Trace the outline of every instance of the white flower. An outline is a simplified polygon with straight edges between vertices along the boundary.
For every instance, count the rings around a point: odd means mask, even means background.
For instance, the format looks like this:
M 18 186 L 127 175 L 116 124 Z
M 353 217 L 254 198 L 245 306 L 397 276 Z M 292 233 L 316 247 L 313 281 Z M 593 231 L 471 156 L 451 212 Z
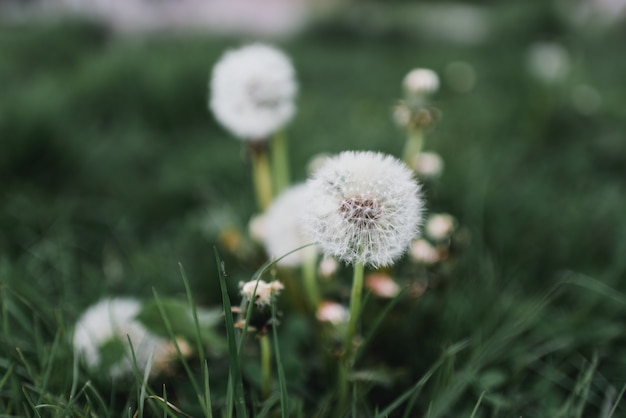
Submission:
M 425 239 L 419 239 L 414 241 L 411 245 L 410 250 L 410 255 L 412 260 L 418 263 L 427 265 L 431 265 L 437 263 L 441 258 L 439 253 L 436 248 L 432 245 Z
M 115 379 L 131 375 L 133 370 L 133 360 L 128 340 L 129 338 L 136 357 L 136 364 L 141 374 L 150 366 L 150 358 L 157 360 L 167 357 L 168 341 L 149 332 L 136 318 L 142 308 L 139 301 L 127 298 L 103 299 L 85 311 L 75 326 L 73 344 L 76 354 L 82 356 L 90 369 L 95 370 L 106 368 L 109 375 Z M 116 353 L 115 346 L 123 348 L 120 358 L 109 360 L 111 356 L 106 354 L 106 350 Z
M 347 263 L 362 263 L 377 267 L 391 264 L 406 251 L 410 242 L 418 233 L 423 203 L 420 194 L 420 187 L 413 178 L 411 172 L 404 164 L 393 157 L 381 153 L 348 151 L 329 159 L 308 182 L 309 191 L 308 204 L 304 219 L 305 225 L 326 255 L 333 256 Z
M 421 152 L 413 157 L 411 161 L 411 166 L 416 173 L 418 177 L 425 179 L 436 178 L 442 174 L 444 167 L 443 159 L 436 153 L 432 152 Z
M 271 134 L 283 127 L 292 117 L 295 111 L 294 101 L 297 91 L 294 68 L 286 55 L 274 47 L 262 44 L 251 44 L 235 50 L 227 51 L 214 67 L 210 84 L 211 90 L 210 106 L 217 120 L 237 137 L 247 140 L 264 140 Z
M 259 243 L 263 242 L 263 241 L 267 234 L 267 223 L 264 215 L 257 215 L 259 214 L 253 216 L 250 220 L 248 224 L 248 231 L 250 236 L 254 241 Z
M 273 281 L 269 283 L 262 280 L 254 280 L 240 284 L 242 296 L 251 301 L 253 294 L 255 297 L 255 304 L 260 307 L 269 305 L 273 296 L 277 296 L 284 287 L 280 281 Z M 256 287 L 256 293 L 254 292 Z
M 264 216 L 265 232 L 263 240 L 267 253 L 273 258 L 278 258 L 305 245 L 315 242 L 303 227 L 301 220 L 304 212 L 309 202 L 306 184 L 301 184 L 289 188 L 276 198 L 267 210 Z M 278 261 L 277 265 L 292 267 L 298 266 L 315 256 L 316 250 L 313 245 L 294 252 Z
M 451 235 L 454 230 L 456 226 L 456 221 L 454 217 L 448 214 L 431 214 L 428 219 L 425 226 L 425 230 L 427 235 L 434 240 L 438 241 L 443 240 L 447 238 Z
M 439 88 L 439 78 L 433 70 L 418 68 L 409 72 L 405 77 L 403 81 L 404 90 L 410 95 L 417 96 L 426 96 L 435 93 Z

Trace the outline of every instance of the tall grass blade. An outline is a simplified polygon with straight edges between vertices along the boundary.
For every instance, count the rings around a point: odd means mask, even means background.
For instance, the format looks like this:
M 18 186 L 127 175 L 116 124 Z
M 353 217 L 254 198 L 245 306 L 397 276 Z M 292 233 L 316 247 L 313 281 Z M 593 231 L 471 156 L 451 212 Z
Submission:
M 281 414 L 282 418 L 286 418 L 289 413 L 289 400 L 287 390 L 286 381 L 279 348 L 277 332 L 277 324 L 276 315 L 275 302 L 272 302 L 271 306 L 272 310 L 272 325 L 274 344 L 275 356 L 278 372 L 280 392 L 281 406 Z
M 202 340 L 199 322 L 195 303 L 194 303 L 189 282 L 184 269 L 182 263 L 179 263 L 179 267 L 190 309 L 192 313 L 196 335 L 197 349 L 203 369 L 204 399 L 203 408 L 206 418 L 213 418 L 212 412 L 211 397 L 209 381 L 209 374 L 204 349 L 202 345 Z
M 215 255 L 217 264 L 225 317 L 228 342 L 230 366 L 230 373 L 233 390 L 234 404 L 238 418 L 246 418 L 247 416 L 243 389 L 243 385 L 238 348 L 237 343 L 231 305 L 226 286 L 224 264 L 220 258 L 216 248 L 214 248 Z

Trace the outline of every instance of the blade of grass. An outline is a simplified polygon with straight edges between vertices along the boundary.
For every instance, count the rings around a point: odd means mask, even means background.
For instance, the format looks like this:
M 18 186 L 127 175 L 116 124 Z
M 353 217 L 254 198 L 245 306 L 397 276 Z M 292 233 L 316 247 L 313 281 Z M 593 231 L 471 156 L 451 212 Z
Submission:
M 623 396 L 626 391 L 626 383 L 622 388 L 618 396 L 617 397 L 615 402 L 609 413 L 608 417 L 606 418 L 612 418 Z
M 475 416 L 481 403 L 484 396 L 486 392 L 484 391 L 483 391 L 480 396 L 476 404 L 470 417 L 471 418 L 475 418 Z
M 194 303 L 190 287 L 189 282 L 184 269 L 182 263 L 179 263 L 179 268 L 187 296 L 189 305 L 192 312 L 197 342 L 197 348 L 201 363 L 203 366 L 204 400 L 203 410 L 207 418 L 213 418 L 210 393 L 209 376 L 208 367 L 203 347 L 199 322 L 195 303 Z
M 161 300 L 156 290 L 153 287 L 153 294 L 158 308 L 170 339 L 174 345 L 178 356 L 190 380 L 205 415 L 208 416 L 208 412 L 204 410 L 205 404 L 202 398 L 201 391 L 195 378 L 184 355 L 183 355 L 178 342 L 174 334 L 170 323 L 165 311 Z
M 404 402 L 408 399 L 410 399 L 409 405 L 412 406 L 412 404 L 417 397 L 423 387 L 428 381 L 439 367 L 446 361 L 448 357 L 454 355 L 464 349 L 470 344 L 466 341 L 461 342 L 456 344 L 449 348 L 440 358 L 424 375 L 416 384 L 407 390 L 382 411 L 376 414 L 376 418 L 384 418 Z M 411 408 L 409 407 L 405 410 L 404 418 L 409 418 Z
M 275 355 L 275 360 L 277 365 L 279 381 L 281 405 L 281 414 L 282 418 L 286 418 L 289 413 L 289 400 L 287 390 L 286 381 L 282 364 L 278 342 L 276 312 L 275 302 L 273 300 L 271 304 L 272 314 L 272 325 L 274 345 Z
M 363 341 L 359 346 L 355 355 L 354 360 L 354 365 L 363 353 L 364 353 L 365 349 L 371 341 L 378 330 L 384 319 L 397 303 L 406 290 L 406 288 L 403 288 L 387 305 L 384 310 L 380 313 L 374 322 L 372 327 Z M 365 301 L 363 305 L 365 306 Z
M 217 265 L 224 310 L 229 351 L 230 369 L 231 382 L 233 386 L 234 403 L 236 412 L 238 418 L 246 418 L 247 416 L 243 389 L 243 385 L 238 348 L 237 343 L 231 305 L 226 286 L 225 277 L 225 268 L 223 263 L 219 256 L 216 247 L 214 249 Z

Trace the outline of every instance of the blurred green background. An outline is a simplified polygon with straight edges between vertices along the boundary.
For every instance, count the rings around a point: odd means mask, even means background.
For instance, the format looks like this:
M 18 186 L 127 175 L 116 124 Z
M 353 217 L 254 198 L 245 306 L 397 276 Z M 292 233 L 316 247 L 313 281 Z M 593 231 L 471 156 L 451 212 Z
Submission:
M 297 35 L 277 42 L 292 58 L 300 85 L 297 115 L 287 130 L 294 178 L 299 181 L 306 179 L 306 164 L 313 155 L 351 149 L 372 149 L 399 155 L 405 139 L 393 122 L 390 109 L 402 94 L 401 79 L 413 67 L 427 67 L 439 72 L 443 85 L 434 102 L 442 117 L 428 137 L 426 149 L 439 152 L 446 162 L 443 177 L 427 189 L 428 211 L 452 213 L 471 234 L 471 243 L 455 268 L 450 286 L 426 294 L 422 303 L 408 310 L 396 338 L 405 339 L 406 353 L 381 343 L 412 378 L 419 377 L 444 346 L 464 338 L 479 336 L 493 352 L 484 362 L 473 362 L 472 377 L 455 393 L 457 379 L 441 380 L 436 393 L 447 393 L 449 411 L 469 412 L 481 392 L 480 379 L 497 378 L 491 410 L 545 417 L 574 391 L 580 360 L 600 356 L 587 411 L 600 411 L 608 387 L 619 390 L 625 382 L 626 254 L 626 91 L 623 87 L 626 59 L 623 53 L 626 25 L 581 28 L 542 2 L 503 3 L 486 8 L 487 37 L 465 43 L 415 26 L 401 1 L 390 6 L 381 2 L 320 20 Z M 177 264 L 184 264 L 199 305 L 221 305 L 213 246 L 224 255 L 233 290 L 259 266 L 263 259 L 235 257 L 219 243 L 220 228 L 231 224 L 245 231 L 248 219 L 256 212 L 249 167 L 241 144 L 217 125 L 207 108 L 209 70 L 224 51 L 251 39 L 187 33 L 120 36 L 101 24 L 71 20 L 40 23 L 2 23 L 0 33 L 0 286 L 26 321 L 36 313 L 53 336 L 56 316 L 69 325 L 85 307 L 107 293 L 151 297 L 153 287 L 163 294 L 184 295 Z M 564 79 L 550 84 L 537 79 L 528 69 L 529 47 L 543 41 L 557 42 L 568 52 L 570 70 Z M 473 70 L 476 83 L 459 88 L 451 62 Z M 566 288 L 535 318 L 535 303 L 560 283 Z M 393 387 L 379 396 L 386 401 L 399 389 Z M 521 365 L 535 364 L 537 370 L 525 371 Z

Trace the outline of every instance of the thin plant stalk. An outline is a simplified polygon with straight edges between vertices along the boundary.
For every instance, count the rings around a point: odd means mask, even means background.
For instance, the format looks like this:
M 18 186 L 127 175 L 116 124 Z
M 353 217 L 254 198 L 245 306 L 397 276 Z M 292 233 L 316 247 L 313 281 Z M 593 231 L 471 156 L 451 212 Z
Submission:
M 290 182 L 290 172 L 286 136 L 284 130 L 278 130 L 273 137 L 271 147 L 272 168 L 274 192 L 276 196 L 279 194 L 289 186 Z
M 408 134 L 403 153 L 403 158 L 405 162 L 410 166 L 413 159 L 415 155 L 419 154 L 422 150 L 424 141 L 424 133 L 423 129 L 417 127 L 413 127 L 408 129 Z
M 364 278 L 364 267 L 363 263 L 355 263 L 354 268 L 352 288 L 350 303 L 349 321 L 346 331 L 342 356 L 340 360 L 339 371 L 339 404 L 340 410 L 344 410 L 346 406 L 348 391 L 348 387 L 349 373 L 352 366 L 354 354 L 354 339 L 361 309 L 361 303 Z
M 266 149 L 266 143 L 263 141 L 250 142 L 250 154 L 252 163 L 253 175 L 253 180 L 255 188 L 258 207 L 262 211 L 268 208 L 271 203 L 273 198 L 272 185 L 272 179 L 269 161 Z
M 320 294 L 317 281 L 317 257 L 313 255 L 306 257 L 302 265 L 303 282 L 311 310 L 315 313 L 320 303 Z
M 260 351 L 261 361 L 261 372 L 262 394 L 264 399 L 268 399 L 270 395 L 271 391 L 271 349 L 268 335 L 264 333 L 259 336 Z

